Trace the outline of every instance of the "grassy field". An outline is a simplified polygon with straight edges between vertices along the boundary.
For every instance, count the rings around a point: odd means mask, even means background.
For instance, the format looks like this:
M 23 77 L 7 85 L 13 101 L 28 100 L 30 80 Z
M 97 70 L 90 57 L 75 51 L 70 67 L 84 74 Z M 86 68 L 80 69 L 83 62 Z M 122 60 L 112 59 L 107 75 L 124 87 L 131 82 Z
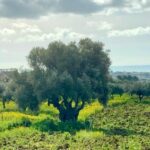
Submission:
M 117 96 L 113 99 L 115 100 L 110 100 L 108 107 L 104 109 L 98 102 L 95 102 L 90 105 L 87 105 L 80 113 L 79 117 L 79 121 L 76 123 L 69 122 L 65 123 L 61 123 L 58 118 L 58 111 L 52 106 L 48 107 L 45 103 L 41 105 L 39 113 L 35 114 L 28 112 L 24 113 L 22 112 L 18 112 L 15 104 L 11 102 L 6 105 L 7 109 L 5 110 L 2 109 L 2 105 L 0 102 L 0 150 L 62 150 L 104 150 L 150 150 L 150 99 L 144 99 L 142 103 L 139 103 L 136 98 L 132 98 L 126 94 L 121 97 Z

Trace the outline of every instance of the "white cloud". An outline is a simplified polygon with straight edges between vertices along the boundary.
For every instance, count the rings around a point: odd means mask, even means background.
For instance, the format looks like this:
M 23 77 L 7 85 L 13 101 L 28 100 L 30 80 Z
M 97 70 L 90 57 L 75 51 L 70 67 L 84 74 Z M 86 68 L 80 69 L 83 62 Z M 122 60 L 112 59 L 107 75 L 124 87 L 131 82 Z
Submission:
M 15 30 L 7 28 L 2 29 L 0 31 L 0 35 L 4 36 L 11 35 L 15 34 L 17 32 Z
M 23 29 L 22 28 L 21 33 L 41 33 L 42 31 L 37 27 L 29 27 L 25 29 Z
M 96 13 L 104 16 L 109 16 L 119 11 L 119 8 L 107 8 L 109 9 L 104 9 L 103 11 Z
M 99 11 L 93 13 L 96 13 L 104 15 L 110 15 L 115 13 L 116 11 L 128 13 L 141 13 L 150 11 L 150 0 L 117 0 L 119 1 L 115 0 L 91 0 L 95 3 L 101 7 L 102 7 L 104 8 Z
M 126 2 L 123 8 L 122 7 L 122 11 L 129 13 L 140 13 L 148 11 L 150 11 L 150 1 L 148 0 L 127 0 L 124 2 Z
M 105 22 L 101 22 L 97 21 L 98 22 L 94 21 L 89 21 L 91 22 L 87 22 L 87 25 L 90 27 L 96 28 L 98 30 L 111 30 L 112 28 L 112 24 L 108 22 L 104 21 Z
M 150 34 L 150 27 L 138 27 L 136 28 L 129 29 L 123 30 L 115 30 L 111 31 L 108 33 L 108 37 L 123 37 L 121 36 L 128 37 L 141 35 L 145 35 Z
M 38 34 L 25 34 L 23 37 L 19 38 L 18 38 L 14 41 L 19 42 L 38 42 L 36 41 L 40 42 L 49 41 L 61 40 L 65 42 L 66 42 L 70 41 L 75 40 L 75 41 L 80 39 L 83 38 L 87 37 L 87 35 L 85 34 L 78 33 L 71 30 L 72 29 L 60 28 L 56 28 L 55 27 L 54 32 L 52 32 L 46 33 L 42 32 Z M 91 35 L 88 36 L 91 37 Z
M 38 26 L 36 25 L 32 25 L 20 22 L 21 23 L 13 23 L 12 26 L 18 30 L 19 29 L 21 33 L 41 33 L 42 32 Z
M 19 29 L 31 27 L 31 25 L 21 22 L 17 23 L 13 23 L 12 26 L 16 28 L 20 28 Z
M 97 4 L 104 5 L 109 4 L 113 1 L 111 0 L 91 0 Z

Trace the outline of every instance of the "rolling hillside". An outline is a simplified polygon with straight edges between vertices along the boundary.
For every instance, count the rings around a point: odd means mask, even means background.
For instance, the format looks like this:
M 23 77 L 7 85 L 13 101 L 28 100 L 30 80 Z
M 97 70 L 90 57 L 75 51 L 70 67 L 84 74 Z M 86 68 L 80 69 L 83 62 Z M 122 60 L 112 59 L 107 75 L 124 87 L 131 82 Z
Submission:
M 134 66 L 112 66 L 111 69 L 112 71 L 117 72 L 150 72 L 150 65 L 136 65 Z

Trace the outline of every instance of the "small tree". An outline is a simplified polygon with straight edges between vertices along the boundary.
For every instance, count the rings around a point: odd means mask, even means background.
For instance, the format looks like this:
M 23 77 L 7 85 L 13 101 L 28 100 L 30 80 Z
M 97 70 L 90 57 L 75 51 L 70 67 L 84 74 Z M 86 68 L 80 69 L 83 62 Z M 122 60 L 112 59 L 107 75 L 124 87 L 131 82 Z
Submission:
M 12 94 L 10 90 L 9 89 L 5 89 L 2 95 L 3 108 L 5 109 L 6 107 L 5 103 L 8 101 L 12 100 Z
M 73 42 L 67 45 L 61 42 L 56 42 L 50 43 L 47 49 L 41 48 L 34 48 L 30 53 L 28 58 L 31 66 L 33 70 L 32 75 L 32 79 L 34 87 L 34 90 L 39 100 L 44 99 L 48 99 L 50 103 L 52 103 L 59 111 L 59 116 L 60 120 L 65 121 L 73 120 L 76 121 L 78 117 L 80 110 L 84 108 L 85 103 L 89 103 L 93 99 L 98 98 L 101 103 L 105 105 L 107 104 L 108 96 L 108 78 L 110 62 L 108 55 L 103 49 L 103 44 L 99 42 L 94 42 L 89 39 L 83 39 L 77 44 Z
M 110 87 L 110 92 L 112 97 L 116 94 L 120 95 L 121 98 L 122 94 L 123 96 L 124 90 L 121 86 L 116 83 L 117 84 L 111 84 Z
M 9 85 L 11 85 L 10 81 L 8 82 L 4 82 L 4 83 L 0 85 L 0 95 L 2 102 L 4 110 L 6 107 L 6 102 L 12 100 L 12 93 L 11 86 Z
M 4 87 L 1 83 L 0 88 L 0 97 L 2 101 L 3 105 L 4 110 L 5 108 L 5 102 L 3 101 L 3 97 Z
M 39 103 L 36 96 L 35 96 L 32 83 L 30 79 L 30 72 L 24 71 L 20 73 L 16 71 L 14 73 L 13 79 L 15 87 L 14 96 L 15 99 L 17 104 L 18 104 L 18 107 L 22 110 L 26 110 L 27 108 L 33 111 L 34 111 L 38 110 Z
M 130 94 L 134 94 L 137 95 L 140 101 L 140 103 L 145 96 L 150 96 L 150 84 L 146 83 L 137 83 L 133 85 L 130 92 L 132 93 Z

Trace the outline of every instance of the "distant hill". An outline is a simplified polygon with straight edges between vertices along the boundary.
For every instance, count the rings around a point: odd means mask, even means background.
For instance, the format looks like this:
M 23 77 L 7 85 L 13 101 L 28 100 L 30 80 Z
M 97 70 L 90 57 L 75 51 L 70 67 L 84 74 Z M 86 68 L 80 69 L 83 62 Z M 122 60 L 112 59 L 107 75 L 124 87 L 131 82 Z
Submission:
M 150 72 L 150 65 L 137 65 L 133 66 L 112 66 L 111 69 L 113 72 Z
M 16 68 L 7 68 L 5 69 L 0 69 L 0 73 L 2 73 L 11 72 L 16 70 Z

